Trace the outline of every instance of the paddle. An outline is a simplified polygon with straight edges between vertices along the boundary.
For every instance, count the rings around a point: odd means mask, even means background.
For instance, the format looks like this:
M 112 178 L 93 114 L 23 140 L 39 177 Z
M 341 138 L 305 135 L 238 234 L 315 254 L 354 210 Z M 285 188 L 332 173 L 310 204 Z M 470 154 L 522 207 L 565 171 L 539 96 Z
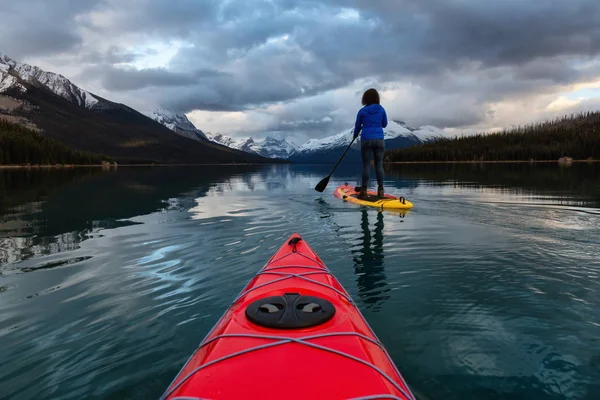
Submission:
M 315 190 L 319 192 L 323 192 L 327 186 L 329 182 L 330 178 L 337 167 L 347 152 L 350 148 L 356 138 L 357 137 L 353 137 L 352 141 L 350 143 L 328 176 L 322 180 L 315 186 Z

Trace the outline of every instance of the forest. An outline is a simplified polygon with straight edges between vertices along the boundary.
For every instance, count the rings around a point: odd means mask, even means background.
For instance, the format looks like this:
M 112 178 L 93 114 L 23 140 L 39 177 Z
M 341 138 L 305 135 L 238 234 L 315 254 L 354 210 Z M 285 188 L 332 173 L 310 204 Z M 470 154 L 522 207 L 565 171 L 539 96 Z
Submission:
M 562 157 L 570 157 L 575 160 L 600 159 L 600 112 L 588 112 L 561 117 L 545 122 L 517 127 L 500 132 L 440 139 L 420 145 L 412 146 L 407 148 L 388 150 L 385 155 L 385 160 L 389 162 L 459 161 L 502 161 L 557 160 Z
M 71 165 L 75 164 L 80 165 L 101 164 L 102 161 L 112 162 L 113 161 L 110 157 L 74 150 L 50 138 L 44 136 L 33 130 L 8 121 L 4 119 L 0 119 L 0 165 L 45 165 L 64 164 Z

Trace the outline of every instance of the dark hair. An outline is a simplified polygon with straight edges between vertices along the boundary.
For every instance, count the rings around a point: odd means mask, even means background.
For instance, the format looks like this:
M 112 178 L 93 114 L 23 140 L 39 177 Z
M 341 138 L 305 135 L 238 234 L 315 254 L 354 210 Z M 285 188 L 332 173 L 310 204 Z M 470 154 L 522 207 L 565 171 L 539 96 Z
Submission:
M 366 90 L 363 95 L 362 98 L 362 105 L 380 104 L 380 99 L 379 94 L 376 89 L 372 88 Z

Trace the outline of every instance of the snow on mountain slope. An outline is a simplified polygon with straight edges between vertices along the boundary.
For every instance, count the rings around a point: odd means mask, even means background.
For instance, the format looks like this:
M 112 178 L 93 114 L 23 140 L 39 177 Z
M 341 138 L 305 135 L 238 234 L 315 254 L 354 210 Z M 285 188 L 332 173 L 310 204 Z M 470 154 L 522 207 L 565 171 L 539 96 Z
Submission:
M 7 73 L 0 72 L 0 93 L 6 92 L 10 89 L 17 89 L 22 92 L 26 91 L 25 87 L 18 82 L 17 78 Z
M 438 139 L 439 138 L 446 137 L 446 133 L 442 129 L 432 126 L 427 125 L 418 128 L 411 133 L 422 141 L 425 142 L 432 140 Z
M 334 149 L 341 146 L 347 146 L 353 138 L 352 131 L 344 132 L 331 136 L 318 139 L 311 139 L 302 145 L 297 148 L 296 153 L 300 153 L 322 151 L 327 150 Z
M 214 134 L 210 132 L 207 132 L 206 135 L 209 140 L 223 145 L 229 147 L 231 147 L 234 141 L 232 138 L 221 134 L 220 133 Z
M 278 139 L 271 137 L 267 137 L 260 142 L 261 150 L 258 154 L 272 158 L 287 159 L 295 150 L 295 146 L 290 143 L 284 139 Z
M 260 150 L 260 146 L 251 138 L 242 138 L 237 140 L 233 140 L 229 147 L 240 150 L 252 153 L 258 154 Z
M 44 71 L 37 67 L 27 64 L 18 62 L 0 53 L 0 92 L 5 92 L 12 88 L 16 88 L 22 92 L 26 92 L 26 88 L 20 83 L 18 78 L 35 86 L 42 86 L 71 102 L 86 108 L 91 109 L 98 103 L 98 99 L 88 92 L 79 88 L 62 75 Z
M 296 153 L 314 152 L 335 149 L 349 144 L 353 136 L 353 128 L 351 130 L 321 139 L 310 139 L 304 144 L 298 147 Z M 418 142 L 424 142 L 428 136 L 433 137 L 436 132 L 429 129 L 421 131 L 421 128 L 414 130 L 401 122 L 389 121 L 387 126 L 384 130 L 384 139 L 386 142 L 398 138 L 404 138 Z M 360 148 L 359 142 L 360 137 L 352 147 L 358 149 Z M 437 128 L 431 127 L 439 131 L 444 132 Z
M 178 113 L 172 110 L 161 107 L 159 107 L 151 111 L 144 112 L 143 114 L 163 125 L 182 136 L 200 141 L 207 140 L 207 136 L 201 130 L 197 129 L 191 121 L 182 113 Z
M 236 149 L 252 153 L 258 154 L 262 156 L 270 158 L 287 159 L 295 150 L 295 146 L 291 144 L 284 139 L 279 139 L 268 137 L 262 140 L 256 141 L 252 137 L 246 138 L 234 139 L 230 137 L 220 134 L 207 133 L 208 139 L 223 145 Z
M 0 54 L 0 93 L 7 91 L 12 88 L 16 88 L 21 92 L 25 92 L 25 87 L 19 83 L 17 78 L 10 74 L 9 73 L 10 69 L 10 65 L 5 62 L 3 58 L 4 56 Z
M 258 149 L 255 142 L 254 142 L 253 138 L 241 138 L 235 139 L 225 135 L 218 133 L 217 134 L 207 133 L 206 135 L 208 139 L 212 141 L 234 149 L 246 151 L 247 152 L 256 153 Z
M 353 128 L 335 135 L 323 138 L 309 140 L 300 146 L 295 146 L 283 139 L 276 139 L 269 137 L 261 141 L 255 141 L 251 138 L 234 139 L 220 134 L 206 134 L 210 140 L 232 148 L 273 158 L 289 159 L 293 161 L 311 161 L 327 159 L 331 154 L 338 154 L 341 148 L 346 147 L 353 138 Z M 433 126 L 425 126 L 414 128 L 401 121 L 392 120 L 384 130 L 384 140 L 388 149 L 419 144 L 445 136 L 445 131 Z M 355 150 L 360 150 L 360 137 L 351 148 Z
M 289 158 L 290 161 L 298 163 L 326 163 L 340 156 L 351 141 L 353 136 L 353 128 L 344 132 L 329 137 L 318 139 L 311 139 L 297 149 Z M 445 135 L 442 130 L 431 126 L 425 126 L 417 128 L 410 127 L 404 121 L 389 121 L 387 126 L 384 130 L 384 137 L 386 149 L 403 148 L 420 144 Z M 346 162 L 360 162 L 360 137 L 354 143 L 345 158 Z

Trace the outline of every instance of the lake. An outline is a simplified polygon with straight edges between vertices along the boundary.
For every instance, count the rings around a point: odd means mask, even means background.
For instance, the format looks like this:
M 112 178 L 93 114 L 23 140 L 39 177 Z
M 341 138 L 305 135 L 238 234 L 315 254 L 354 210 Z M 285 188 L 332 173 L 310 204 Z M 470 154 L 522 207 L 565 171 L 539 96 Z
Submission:
M 506 399 L 600 399 L 600 164 L 575 164 L 567 168 L 554 164 L 386 165 L 386 192 L 403 195 L 416 205 L 407 213 L 381 212 L 342 202 L 331 194 L 340 182 L 356 185 L 360 167 L 339 167 L 324 193 L 314 191 L 315 184 L 328 174 L 330 166 L 296 166 L 124 167 L 106 172 L 99 169 L 49 170 L 0 170 L 0 399 L 157 399 L 234 297 L 291 233 L 299 232 L 346 287 L 419 399 L 469 400 Z

